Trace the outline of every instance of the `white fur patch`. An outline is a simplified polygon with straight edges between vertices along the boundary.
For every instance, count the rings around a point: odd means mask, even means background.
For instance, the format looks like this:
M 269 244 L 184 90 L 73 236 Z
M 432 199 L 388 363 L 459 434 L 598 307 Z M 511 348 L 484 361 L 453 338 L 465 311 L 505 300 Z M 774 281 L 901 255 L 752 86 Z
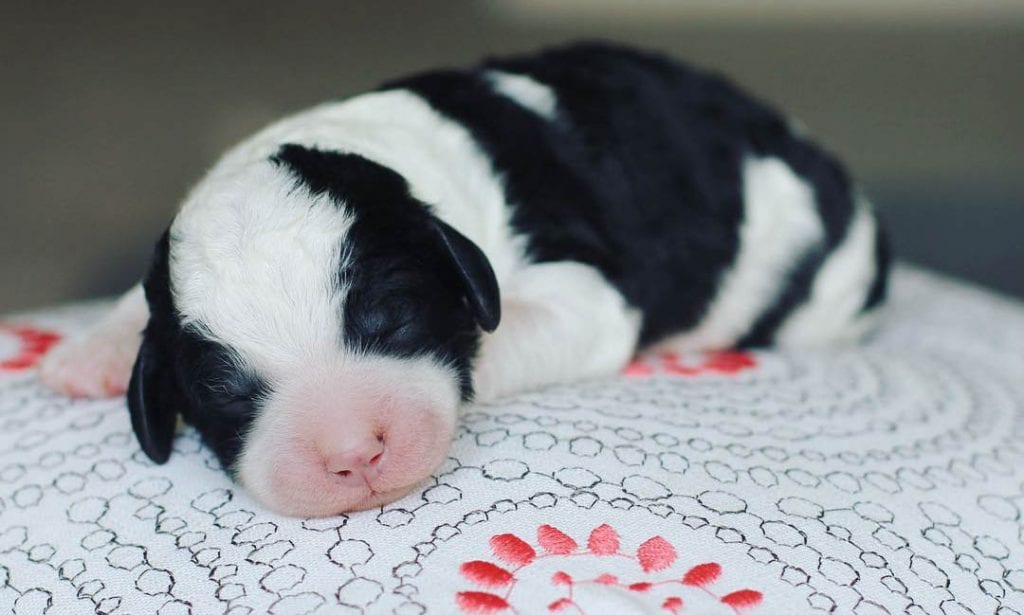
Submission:
M 552 383 L 562 383 L 613 375 L 627 363 L 635 351 L 641 323 L 641 314 L 629 306 L 620 293 L 594 268 L 577 262 L 557 262 L 532 265 L 525 268 L 506 285 L 502 300 L 502 323 L 493 334 L 484 336 L 474 375 L 477 399 L 483 401 Z
M 556 120 L 558 107 L 556 96 L 551 88 L 529 77 L 497 70 L 488 70 L 485 74 L 494 91 L 511 100 L 520 106 L 548 120 Z
M 284 369 L 312 359 L 332 359 L 339 346 L 342 291 L 337 286 L 344 237 L 353 220 L 326 195 L 313 198 L 289 173 L 266 160 L 231 172 L 221 171 L 214 181 L 205 181 L 192 193 L 171 228 L 170 259 L 171 286 L 184 324 L 195 324 L 211 338 L 231 348 L 247 365 L 272 378 Z
M 878 267 L 875 258 L 876 221 L 867 202 L 859 198 L 843 241 L 829 255 L 815 276 L 809 299 L 789 316 L 779 329 L 775 341 L 781 346 L 818 346 L 830 343 L 855 340 L 870 326 L 872 319 L 860 314 Z
M 731 347 L 746 334 L 761 315 L 775 303 L 790 272 L 804 253 L 823 240 L 824 231 L 817 211 L 814 190 L 783 161 L 774 157 L 747 157 L 743 163 L 743 185 L 744 217 L 739 233 L 739 250 L 731 267 L 723 276 L 719 289 L 700 322 L 692 330 L 671 337 L 655 345 L 683 351 Z
M 510 211 L 505 199 L 504 183 L 489 159 L 465 127 L 439 114 L 423 99 L 405 89 L 364 94 L 339 103 L 325 104 L 286 118 L 272 125 L 230 151 L 209 175 L 213 177 L 267 159 L 285 142 L 357 154 L 395 170 L 408 181 L 413 195 L 431 206 L 440 217 L 478 245 L 488 257 L 499 281 L 522 264 L 524 251 L 523 240 L 511 233 L 509 222 Z

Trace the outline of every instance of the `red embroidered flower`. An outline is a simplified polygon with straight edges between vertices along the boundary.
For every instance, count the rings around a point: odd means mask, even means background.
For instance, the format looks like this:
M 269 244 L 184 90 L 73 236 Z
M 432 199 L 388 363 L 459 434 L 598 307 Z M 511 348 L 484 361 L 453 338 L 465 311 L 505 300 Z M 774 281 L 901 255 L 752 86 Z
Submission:
M 757 362 L 753 354 L 740 351 L 718 351 L 685 359 L 676 353 L 664 353 L 654 356 L 636 358 L 623 371 L 624 375 L 631 377 L 647 377 L 659 372 L 676 376 L 693 377 L 708 374 L 735 374 L 756 367 Z
M 4 357 L 0 357 L 0 372 L 6 371 L 11 372 L 25 370 L 33 367 L 48 350 L 60 339 L 60 335 L 56 333 L 29 326 L 19 326 L 0 323 L 0 337 L 13 338 L 18 349 L 11 355 Z
M 744 588 L 720 596 L 709 588 L 723 576 L 722 566 L 714 561 L 691 566 L 681 577 L 636 579 L 622 582 L 619 576 L 606 572 L 589 579 L 572 575 L 560 568 L 570 568 L 579 556 L 620 562 L 624 559 L 631 561 L 645 573 L 656 573 L 670 568 L 680 559 L 676 548 L 662 536 L 654 536 L 640 544 L 635 553 L 622 552 L 621 539 L 617 531 L 608 524 L 602 524 L 590 532 L 583 551 L 575 539 L 551 525 L 541 525 L 537 531 L 536 547 L 518 536 L 508 533 L 492 536 L 490 544 L 493 555 L 512 569 L 482 560 L 470 560 L 459 567 L 462 576 L 477 585 L 493 591 L 464 591 L 456 594 L 455 603 L 463 612 L 489 614 L 516 610 L 514 603 L 514 590 L 526 571 L 541 561 L 566 560 L 550 578 L 550 586 L 566 593 L 547 604 L 547 610 L 553 613 L 566 611 L 586 613 L 579 600 L 581 590 L 598 586 L 609 587 L 646 596 L 667 613 L 683 614 L 692 597 L 703 595 L 705 603 L 710 598 L 735 612 L 758 606 L 764 601 L 761 592 Z M 677 592 L 698 592 L 687 599 L 679 595 L 660 596 L 655 590 L 673 586 Z

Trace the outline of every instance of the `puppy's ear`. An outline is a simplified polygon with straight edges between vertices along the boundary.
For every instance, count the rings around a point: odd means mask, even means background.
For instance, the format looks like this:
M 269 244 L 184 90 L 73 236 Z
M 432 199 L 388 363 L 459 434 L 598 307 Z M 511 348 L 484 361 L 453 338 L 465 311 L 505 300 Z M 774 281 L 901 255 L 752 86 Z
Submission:
M 135 363 L 128 389 L 127 398 L 132 427 L 142 449 L 150 459 L 159 464 L 165 463 L 170 455 L 176 424 L 177 413 L 174 407 L 176 398 L 173 392 L 172 376 L 164 366 L 151 333 L 147 331 Z
M 436 218 L 433 222 L 447 256 L 461 280 L 467 300 L 474 313 L 476 321 L 483 330 L 490 332 L 495 330 L 500 320 L 500 297 L 498 284 L 492 268 L 487 258 L 477 245 L 446 223 Z
M 169 354 L 168 341 L 173 337 L 177 321 L 171 296 L 169 272 L 169 232 L 165 232 L 157 243 L 144 285 L 150 316 L 129 383 L 127 398 L 133 430 L 144 452 L 157 464 L 165 463 L 169 457 L 174 434 L 180 397 L 172 368 L 168 361 Z

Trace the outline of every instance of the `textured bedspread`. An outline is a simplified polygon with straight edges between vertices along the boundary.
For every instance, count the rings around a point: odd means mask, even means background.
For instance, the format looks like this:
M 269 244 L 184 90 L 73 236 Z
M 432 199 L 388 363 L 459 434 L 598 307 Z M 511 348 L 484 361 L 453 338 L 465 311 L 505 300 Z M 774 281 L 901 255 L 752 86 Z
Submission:
M 386 508 L 314 521 L 269 515 L 229 481 L 190 429 L 182 431 L 169 464 L 154 467 L 136 447 L 123 401 L 68 401 L 39 387 L 32 366 L 57 336 L 72 333 L 97 316 L 95 304 L 7 319 L 0 326 L 0 612 L 50 613 L 504 613 L 919 613 L 1024 613 L 1024 306 L 915 270 L 901 268 L 895 276 L 892 305 L 880 331 L 863 347 L 796 353 L 769 352 L 647 357 L 617 379 L 548 389 L 469 410 L 461 421 L 449 460 L 422 489 Z

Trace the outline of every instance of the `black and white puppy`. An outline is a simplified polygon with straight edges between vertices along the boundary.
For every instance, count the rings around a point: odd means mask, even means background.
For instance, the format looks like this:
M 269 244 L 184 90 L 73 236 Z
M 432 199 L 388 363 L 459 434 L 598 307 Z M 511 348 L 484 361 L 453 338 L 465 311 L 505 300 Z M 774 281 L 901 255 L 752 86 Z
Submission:
M 328 103 L 277 122 L 229 151 L 194 189 L 160 241 L 147 276 L 90 335 L 56 349 L 42 366 L 42 379 L 70 395 L 101 396 L 127 392 L 132 423 L 144 451 L 159 464 L 169 457 L 178 414 L 196 428 L 234 478 L 269 508 L 293 515 L 327 515 L 384 504 L 411 490 L 444 460 L 460 406 L 551 383 L 607 376 L 620 370 L 638 349 L 655 345 L 681 351 L 775 344 L 797 347 L 853 339 L 866 328 L 886 292 L 887 247 L 871 209 L 840 164 L 775 111 L 720 78 L 650 54 L 602 44 L 583 44 L 483 63 L 474 69 L 423 73 L 344 101 Z

